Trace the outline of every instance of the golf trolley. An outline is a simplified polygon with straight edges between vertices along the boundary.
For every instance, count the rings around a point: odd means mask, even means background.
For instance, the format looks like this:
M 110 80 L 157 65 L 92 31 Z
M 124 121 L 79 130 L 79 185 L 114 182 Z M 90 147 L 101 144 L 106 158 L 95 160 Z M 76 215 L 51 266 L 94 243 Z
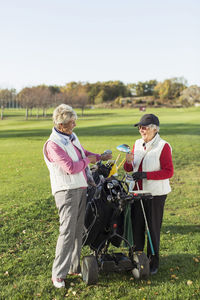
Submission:
M 87 285 L 96 284 L 98 281 L 98 276 L 99 272 L 114 272 L 131 271 L 135 278 L 147 278 L 149 274 L 149 260 L 144 252 L 134 251 L 134 248 L 124 236 L 124 215 L 127 205 L 140 200 L 151 198 L 151 194 L 147 193 L 130 193 L 128 184 L 123 180 L 118 180 L 113 176 L 109 177 L 111 166 L 108 164 L 104 165 L 100 160 L 91 170 L 96 186 L 89 186 L 88 191 L 85 221 L 85 230 L 83 240 L 83 246 L 88 245 L 93 254 L 83 257 L 82 262 L 81 269 L 83 280 Z M 109 246 L 119 247 L 123 240 L 128 250 L 128 256 L 121 252 L 113 252 L 109 251 Z

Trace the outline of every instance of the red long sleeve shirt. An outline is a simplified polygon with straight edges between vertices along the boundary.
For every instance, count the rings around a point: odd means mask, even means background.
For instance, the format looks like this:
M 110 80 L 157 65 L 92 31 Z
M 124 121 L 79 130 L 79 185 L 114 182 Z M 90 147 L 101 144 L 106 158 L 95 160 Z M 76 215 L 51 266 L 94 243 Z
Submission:
M 173 176 L 174 169 L 173 166 L 171 151 L 170 146 L 166 143 L 163 148 L 160 157 L 160 170 L 156 171 L 146 172 L 147 176 L 147 180 L 162 180 L 170 178 Z M 126 162 L 124 164 L 124 170 L 128 172 L 134 171 L 133 170 L 133 165 Z M 142 160 L 139 167 L 138 171 L 142 172 L 142 166 L 143 160 Z M 138 181 L 138 183 L 141 190 L 142 188 L 142 180 Z M 134 145 L 132 150 L 133 156 L 134 154 Z

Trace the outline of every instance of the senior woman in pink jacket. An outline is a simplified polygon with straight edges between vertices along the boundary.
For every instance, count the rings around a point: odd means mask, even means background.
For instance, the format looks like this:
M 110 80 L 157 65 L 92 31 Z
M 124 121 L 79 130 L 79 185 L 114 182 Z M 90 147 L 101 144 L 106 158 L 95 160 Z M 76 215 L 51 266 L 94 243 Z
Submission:
M 53 117 L 54 127 L 50 136 L 44 146 L 43 152 L 45 161 L 49 170 L 52 193 L 54 195 L 57 208 L 58 208 L 60 225 L 55 256 L 52 269 L 52 279 L 53 285 L 57 288 L 65 287 L 65 279 L 67 274 L 80 274 L 80 259 L 82 240 L 84 222 L 87 186 L 88 186 L 87 180 L 88 166 L 91 163 L 95 163 L 100 160 L 107 160 L 112 158 L 111 154 L 105 154 L 99 155 L 85 150 L 81 145 L 77 136 L 73 131 L 76 125 L 77 114 L 71 107 L 65 104 L 61 104 L 53 111 Z

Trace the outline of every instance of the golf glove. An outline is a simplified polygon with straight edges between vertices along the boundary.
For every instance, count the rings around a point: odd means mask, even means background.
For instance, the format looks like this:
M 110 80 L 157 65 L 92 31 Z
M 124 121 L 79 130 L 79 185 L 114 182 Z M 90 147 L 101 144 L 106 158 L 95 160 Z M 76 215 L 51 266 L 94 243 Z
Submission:
M 146 172 L 136 172 L 132 174 L 132 177 L 134 181 L 143 180 L 141 179 L 147 178 L 147 176 Z

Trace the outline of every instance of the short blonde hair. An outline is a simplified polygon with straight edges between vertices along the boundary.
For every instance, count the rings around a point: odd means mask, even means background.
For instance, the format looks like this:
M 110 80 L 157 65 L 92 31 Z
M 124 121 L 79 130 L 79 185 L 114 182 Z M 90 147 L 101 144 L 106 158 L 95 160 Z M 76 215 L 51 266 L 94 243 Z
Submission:
M 62 123 L 65 124 L 69 122 L 71 120 L 75 120 L 77 119 L 77 115 L 76 113 L 71 106 L 64 104 L 62 104 L 55 108 L 55 109 L 53 113 L 53 120 L 55 127 L 59 127 L 57 126 Z

